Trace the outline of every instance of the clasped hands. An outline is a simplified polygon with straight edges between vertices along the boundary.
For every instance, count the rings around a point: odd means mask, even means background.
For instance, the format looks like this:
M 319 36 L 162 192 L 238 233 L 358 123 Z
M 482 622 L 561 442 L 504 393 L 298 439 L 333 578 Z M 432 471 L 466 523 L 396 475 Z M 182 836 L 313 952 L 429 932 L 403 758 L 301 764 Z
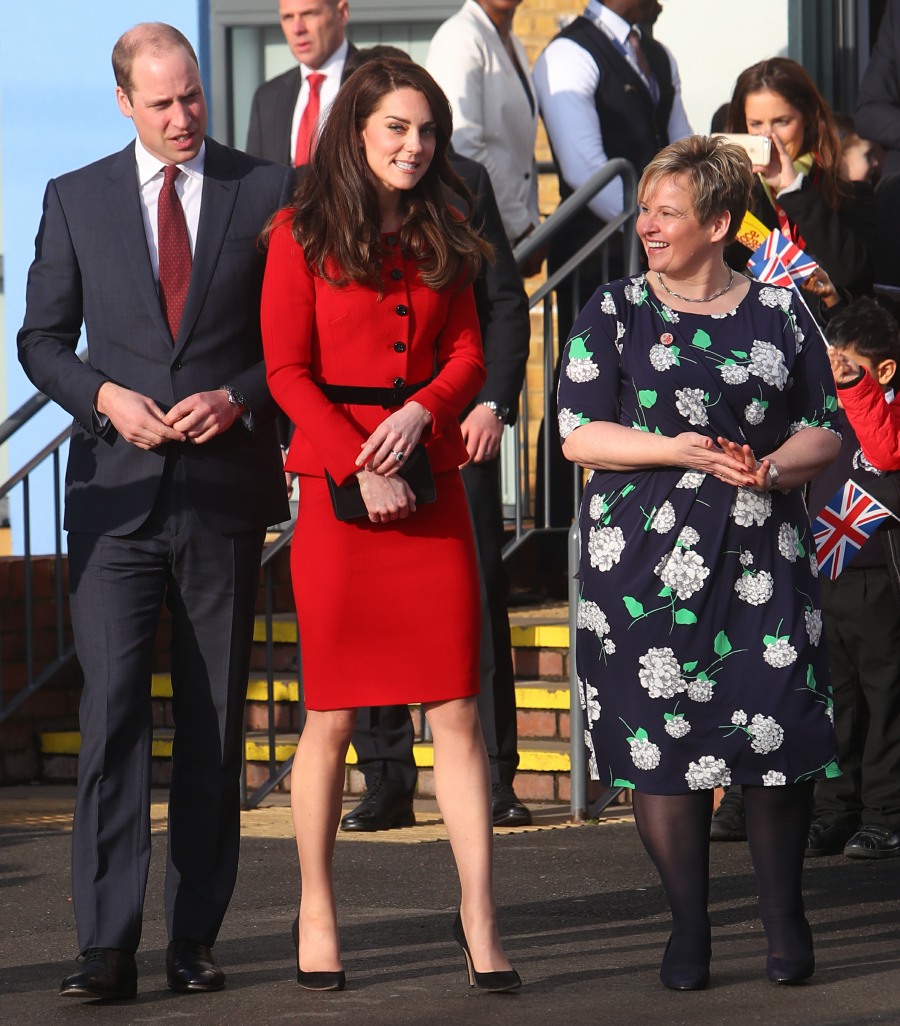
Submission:
M 678 465 L 711 474 L 720 480 L 735 487 L 751 488 L 760 491 L 769 491 L 771 487 L 769 468 L 771 464 L 769 459 L 758 460 L 749 444 L 739 444 L 719 436 L 715 440 L 695 432 L 685 432 L 675 437 L 674 441 L 679 446 Z
M 103 383 L 97 393 L 95 406 L 98 413 L 107 416 L 122 438 L 141 449 L 151 450 L 167 442 L 202 444 L 231 427 L 239 415 L 235 406 L 229 402 L 228 394 L 220 389 L 190 395 L 176 404 L 165 413 L 154 400 L 140 393 L 108 381 Z
M 362 469 L 356 474 L 371 523 L 382 523 L 406 518 L 416 509 L 414 492 L 399 473 L 432 420 L 431 414 L 419 402 L 409 401 L 401 409 L 391 413 L 370 435 L 362 445 L 355 464 Z

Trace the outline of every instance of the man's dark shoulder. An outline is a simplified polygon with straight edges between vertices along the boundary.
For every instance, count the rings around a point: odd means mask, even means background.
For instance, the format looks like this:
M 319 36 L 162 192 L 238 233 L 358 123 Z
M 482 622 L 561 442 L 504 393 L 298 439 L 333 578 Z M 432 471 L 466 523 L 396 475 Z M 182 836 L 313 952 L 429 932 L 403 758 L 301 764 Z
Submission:
M 295 67 L 260 84 L 257 88 L 254 95 L 254 102 L 265 103 L 271 100 L 276 96 L 281 95 L 295 88 L 298 94 L 302 75 L 299 67 Z
M 113 176 L 120 173 L 129 166 L 134 166 L 134 143 L 130 143 L 124 149 L 112 154 L 107 155 L 80 168 L 55 176 L 52 180 L 58 189 L 63 191 L 72 190 L 77 190 L 83 185 L 92 183 L 102 178 Z

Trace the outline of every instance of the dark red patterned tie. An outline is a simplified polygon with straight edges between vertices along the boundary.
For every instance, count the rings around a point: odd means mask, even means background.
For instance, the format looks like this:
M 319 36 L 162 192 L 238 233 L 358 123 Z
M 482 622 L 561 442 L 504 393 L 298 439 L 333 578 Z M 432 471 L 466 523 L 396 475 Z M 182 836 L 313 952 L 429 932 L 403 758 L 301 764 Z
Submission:
M 175 181 L 182 171 L 175 165 L 166 165 L 164 169 L 164 180 L 158 203 L 159 289 L 160 303 L 174 342 L 177 336 L 190 280 L 192 259 L 184 210 L 175 189 Z
M 318 124 L 320 109 L 320 94 L 321 86 L 327 76 L 321 73 L 315 72 L 306 76 L 309 87 L 308 101 L 300 120 L 295 148 L 294 162 L 295 166 L 304 165 L 308 163 L 315 145 L 318 129 Z

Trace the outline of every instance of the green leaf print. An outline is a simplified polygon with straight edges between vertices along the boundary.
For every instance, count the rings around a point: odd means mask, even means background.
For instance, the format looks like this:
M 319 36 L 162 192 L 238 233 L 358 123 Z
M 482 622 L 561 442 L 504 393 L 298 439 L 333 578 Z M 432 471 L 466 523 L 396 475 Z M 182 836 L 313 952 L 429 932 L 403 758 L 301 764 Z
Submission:
M 638 728 L 634 735 L 637 740 L 648 740 L 649 736 L 647 732 L 644 728 Z
M 827 779 L 833 779 L 842 776 L 842 772 L 836 760 L 833 760 L 825 766 L 825 774 Z
M 625 497 L 633 491 L 634 491 L 636 486 L 632 482 L 623 487 L 620 494 L 621 499 Z
M 638 394 L 640 405 L 645 408 L 651 408 L 657 403 L 658 394 L 656 390 L 640 390 Z
M 709 334 L 704 329 L 698 329 L 695 333 L 691 344 L 695 347 L 705 350 L 710 348 L 712 344 Z
M 739 359 L 745 359 L 748 357 L 748 353 L 745 351 L 732 350 L 732 355 Z
M 764 643 L 767 647 L 773 645 L 777 642 L 778 638 L 772 635 L 765 635 L 763 639 Z
M 813 665 L 809 664 L 807 668 L 807 687 L 813 690 L 816 690 L 817 684 L 815 678 Z
M 675 611 L 675 622 L 681 625 L 688 625 L 697 623 L 697 616 L 690 610 L 683 608 Z
M 570 359 L 591 359 L 593 352 L 586 349 L 586 343 L 590 336 L 590 331 L 575 337 L 570 340 Z
M 616 778 L 613 782 L 613 787 L 625 787 L 633 790 L 635 787 L 634 783 L 626 779 L 622 778 Z
M 716 636 L 714 643 L 714 651 L 719 657 L 727 655 L 732 650 L 732 646 L 724 631 L 720 631 Z
M 658 597 L 664 598 L 668 597 L 672 594 L 672 590 L 670 586 L 666 586 L 658 592 Z
M 642 616 L 644 612 L 644 606 L 637 600 L 630 596 L 623 596 L 623 601 L 630 615 L 634 618 Z
M 802 541 L 798 535 L 797 541 L 797 545 L 798 555 L 801 557 L 805 557 L 807 553 L 804 545 Z
M 687 673 L 691 672 L 695 669 L 698 664 L 698 659 L 693 661 L 687 662 L 682 665 L 682 669 Z
M 829 395 L 825 397 L 824 406 L 826 411 L 830 412 L 834 412 L 838 407 L 837 401 L 835 396 Z

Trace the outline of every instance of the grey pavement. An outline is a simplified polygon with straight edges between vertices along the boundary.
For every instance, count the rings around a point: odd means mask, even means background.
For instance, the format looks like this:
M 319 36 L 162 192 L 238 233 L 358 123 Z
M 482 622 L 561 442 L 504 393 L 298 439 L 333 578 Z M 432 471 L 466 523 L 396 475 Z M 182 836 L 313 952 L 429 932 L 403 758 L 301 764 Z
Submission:
M 0 1022 L 3 1026 L 172 1023 L 239 1026 L 252 1023 L 365 1024 L 369 1026 L 468 1024 L 558 1026 L 566 1021 L 615 1026 L 740 1026 L 761 1023 L 783 1026 L 860 1026 L 900 1022 L 900 859 L 858 863 L 839 857 L 808 861 L 805 877 L 808 910 L 817 944 L 818 972 L 808 984 L 790 988 L 769 983 L 764 976 L 765 942 L 756 914 L 752 872 L 745 843 L 715 844 L 712 849 L 713 962 L 711 987 L 705 992 L 677 993 L 664 990 L 656 975 L 667 935 L 667 914 L 659 883 L 626 813 L 616 812 L 599 824 L 560 828 L 564 810 L 542 810 L 544 829 L 504 833 L 496 838 L 495 875 L 501 927 L 512 960 L 526 985 L 515 995 L 487 995 L 469 991 L 462 954 L 449 935 L 458 892 L 449 846 L 435 826 L 388 832 L 377 839 L 340 839 L 335 858 L 347 991 L 319 995 L 301 990 L 294 981 L 290 925 L 299 891 L 296 855 L 283 798 L 259 813 L 245 813 L 241 868 L 234 898 L 215 950 L 228 975 L 227 988 L 219 994 L 175 995 L 165 989 L 165 926 L 162 911 L 163 834 L 158 805 L 143 940 L 138 954 L 139 994 L 135 1001 L 109 1004 L 71 1002 L 56 995 L 60 979 L 72 969 L 75 943 L 69 881 L 71 792 L 64 789 L 0 789 Z

